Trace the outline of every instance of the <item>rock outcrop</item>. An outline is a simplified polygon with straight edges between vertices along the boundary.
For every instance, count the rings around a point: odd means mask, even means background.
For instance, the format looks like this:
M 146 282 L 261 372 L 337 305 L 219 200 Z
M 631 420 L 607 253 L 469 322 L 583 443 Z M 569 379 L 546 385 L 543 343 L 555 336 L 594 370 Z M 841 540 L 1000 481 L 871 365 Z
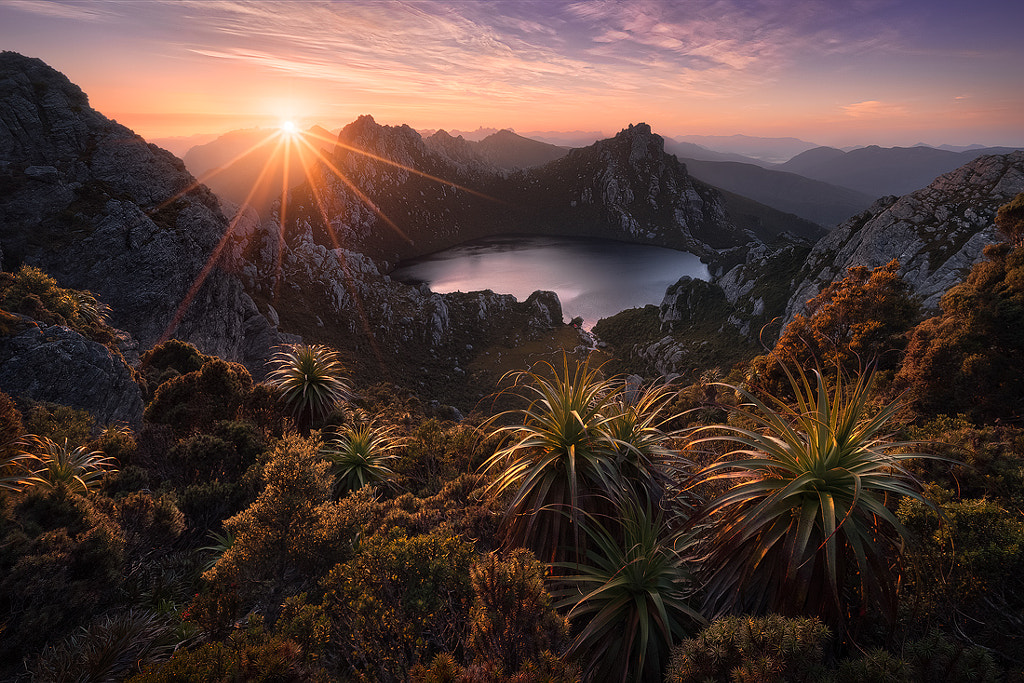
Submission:
M 143 401 L 139 385 L 134 380 L 132 372 L 122 356 L 66 327 L 42 325 L 38 323 L 12 336 L 0 338 L 0 389 L 11 395 L 38 401 L 58 403 L 87 411 L 102 425 L 124 423 L 137 430 L 142 424 Z
M 85 94 L 68 79 L 39 60 L 4 51 L 0 56 L 0 237 L 4 269 L 11 270 L 23 262 L 41 268 L 66 287 L 91 290 L 112 307 L 111 324 L 131 333 L 145 349 L 168 333 L 197 345 L 202 351 L 259 366 L 277 337 L 274 329 L 258 311 L 236 277 L 217 266 L 220 244 L 229 227 L 216 197 L 189 175 L 180 160 L 91 109 Z
M 522 303 L 513 296 L 484 292 L 437 294 L 427 287 L 402 284 L 381 273 L 376 263 L 366 255 L 339 247 L 331 250 L 314 240 L 312 226 L 306 225 L 280 243 L 273 224 L 254 225 L 229 247 L 232 260 L 237 264 L 248 289 L 266 306 L 268 316 L 280 322 L 282 329 L 301 332 L 306 337 L 324 340 L 341 349 L 391 368 L 412 366 L 414 372 L 426 364 L 446 368 L 449 375 L 473 356 L 473 351 L 498 340 L 512 343 L 536 338 L 563 324 L 561 306 L 553 292 L 536 292 Z
M 927 187 L 900 198 L 890 197 L 881 199 L 865 212 L 842 224 L 815 245 L 801 271 L 786 310 L 786 321 L 791 320 L 824 285 L 845 276 L 847 268 L 860 264 L 873 269 L 897 258 L 901 265 L 900 272 L 927 311 L 935 311 L 943 292 L 962 279 L 973 264 L 981 260 L 984 246 L 999 240 L 992 221 L 999 207 L 1024 190 L 1024 150 L 1010 154 L 979 157 L 960 168 L 940 177 Z

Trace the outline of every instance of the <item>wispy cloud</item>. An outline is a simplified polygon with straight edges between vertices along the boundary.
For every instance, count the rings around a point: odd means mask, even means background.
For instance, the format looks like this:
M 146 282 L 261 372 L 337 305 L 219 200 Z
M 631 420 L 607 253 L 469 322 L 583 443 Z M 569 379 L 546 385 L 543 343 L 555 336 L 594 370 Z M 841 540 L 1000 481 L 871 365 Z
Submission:
M 877 30 L 860 39 L 841 35 L 816 2 L 752 5 L 731 0 L 716 0 L 681 4 L 646 1 L 554 3 L 507 2 L 475 3 L 413 2 L 369 3 L 197 2 L 193 0 L 174 4 L 202 15 L 202 31 L 194 32 L 192 50 L 199 54 L 244 61 L 294 74 L 349 83 L 353 77 L 345 70 L 377 71 L 392 80 L 405 78 L 437 88 L 461 91 L 480 89 L 499 94 L 528 89 L 540 93 L 594 93 L 664 72 L 669 93 L 727 92 L 759 83 L 807 54 L 870 49 L 884 39 Z
M 854 118 L 883 118 L 902 117 L 908 115 L 908 110 L 904 105 L 896 103 L 873 100 L 867 100 L 842 106 L 842 108 L 847 115 Z
M 79 21 L 94 22 L 107 21 L 119 15 L 101 2 L 59 2 L 51 0 L 0 0 L 0 8 L 18 10 L 48 17 Z

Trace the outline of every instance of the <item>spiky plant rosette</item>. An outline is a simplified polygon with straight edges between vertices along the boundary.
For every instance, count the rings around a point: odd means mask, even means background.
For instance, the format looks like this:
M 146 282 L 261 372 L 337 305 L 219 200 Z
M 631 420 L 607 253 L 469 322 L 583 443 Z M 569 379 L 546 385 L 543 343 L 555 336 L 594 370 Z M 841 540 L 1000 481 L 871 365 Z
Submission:
M 26 436 L 26 442 L 35 455 L 34 468 L 32 472 L 33 484 L 42 488 L 53 490 L 63 488 L 73 493 L 86 494 L 96 489 L 105 475 L 117 472 L 116 461 L 102 451 L 96 450 L 91 451 L 83 446 L 71 448 L 66 439 L 61 445 L 46 437 Z
M 894 615 L 899 579 L 899 562 L 906 531 L 891 509 L 902 496 L 926 502 L 914 477 L 902 464 L 911 458 L 936 457 L 912 451 L 919 442 L 892 442 L 889 437 L 891 425 L 903 406 L 899 398 L 875 410 L 870 400 L 873 372 L 863 372 L 851 382 L 839 373 L 830 388 L 821 371 L 814 371 L 815 385 L 799 366 L 795 372 L 783 366 L 796 399 L 793 408 L 774 396 L 763 401 L 743 388 L 732 387 L 746 402 L 733 408 L 733 424 L 701 428 L 694 433 L 714 431 L 715 435 L 696 440 L 694 444 L 719 441 L 738 447 L 696 475 L 697 482 L 723 481 L 733 485 L 707 505 L 701 516 L 710 535 L 700 563 L 711 570 L 706 585 L 706 613 L 740 612 L 818 615 L 828 623 L 842 624 L 851 601 L 880 606 L 889 617 Z
M 71 290 L 71 294 L 74 300 L 75 306 L 79 320 L 87 324 L 104 325 L 108 323 L 112 310 L 110 306 L 102 302 L 91 292 L 87 290 L 78 291 L 76 290 Z
M 667 413 L 667 407 L 676 398 L 677 392 L 669 383 L 637 387 L 621 382 L 606 409 L 608 416 L 601 426 L 601 433 L 617 456 L 616 468 L 624 488 L 619 492 L 620 496 L 650 501 L 657 505 L 671 481 L 667 473 L 670 469 L 674 470 L 687 469 L 692 464 L 670 447 L 671 440 L 678 435 L 677 431 L 666 429 L 666 425 L 680 415 Z
M 389 480 L 395 475 L 389 465 L 397 456 L 392 452 L 405 443 L 395 435 L 395 426 L 377 426 L 367 421 L 349 425 L 338 431 L 334 437 L 327 440 L 320 452 L 331 463 L 331 471 L 335 478 L 335 490 L 338 495 L 343 495 L 367 485 Z
M 672 646 L 707 622 L 690 604 L 694 594 L 694 583 L 683 559 L 688 538 L 678 525 L 671 524 L 663 512 L 648 505 L 627 501 L 608 501 L 607 507 L 616 512 L 611 516 L 586 515 L 584 527 L 588 540 L 585 560 L 556 564 L 566 573 L 557 580 L 563 587 L 553 591 L 561 608 L 569 607 L 568 618 L 579 629 L 568 654 L 583 663 L 587 680 L 626 681 L 632 675 L 635 680 L 658 680 Z
M 495 432 L 508 438 L 508 443 L 489 457 L 482 466 L 483 471 L 496 475 L 489 488 L 491 495 L 512 494 L 505 520 L 505 534 L 509 543 L 530 548 L 544 561 L 550 561 L 567 548 L 580 548 L 579 515 L 597 503 L 596 496 L 622 487 L 614 481 L 616 455 L 602 435 L 601 427 L 606 419 L 603 411 L 614 388 L 612 382 L 599 378 L 599 372 L 583 362 L 570 371 L 568 359 L 563 358 L 563 368 L 558 370 L 548 362 L 541 363 L 549 373 L 513 372 L 514 388 L 528 405 L 524 408 L 506 411 L 494 417 L 489 424 L 510 416 L 519 423 L 498 427 Z
M 322 345 L 291 344 L 284 347 L 271 358 L 272 370 L 268 373 L 266 382 L 281 392 L 282 399 L 295 416 L 307 418 L 311 420 L 322 419 L 350 395 L 350 385 L 344 377 L 344 369 L 334 350 Z
M 0 445 L 0 488 L 12 491 L 20 491 L 41 481 L 33 472 L 38 468 L 40 461 L 37 455 L 29 449 L 33 446 L 34 440 L 31 436 L 14 439 Z

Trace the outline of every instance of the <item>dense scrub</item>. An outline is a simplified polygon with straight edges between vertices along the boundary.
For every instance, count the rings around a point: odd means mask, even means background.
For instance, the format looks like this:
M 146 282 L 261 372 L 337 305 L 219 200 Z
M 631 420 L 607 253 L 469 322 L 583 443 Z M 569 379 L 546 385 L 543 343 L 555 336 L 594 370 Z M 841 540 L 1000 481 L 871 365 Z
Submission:
M 0 395 L 0 679 L 83 680 L 688 681 L 1022 680 L 1024 620 L 1024 432 L 1019 422 L 1021 372 L 1016 341 L 1021 250 L 1003 245 L 944 299 L 941 315 L 919 324 L 892 265 L 873 271 L 857 270 L 825 291 L 768 356 L 676 386 L 639 386 L 587 365 L 538 365 L 501 389 L 509 411 L 445 421 L 428 402 L 390 385 L 360 386 L 343 377 L 345 391 L 298 412 L 271 385 L 255 383 L 244 368 L 172 341 L 145 352 L 139 375 L 148 400 L 140 431 L 94 424 L 88 414 L 62 406 L 22 404 Z M 636 311 L 631 324 L 655 334 L 645 311 Z M 63 475 L 46 462 L 68 462 Z

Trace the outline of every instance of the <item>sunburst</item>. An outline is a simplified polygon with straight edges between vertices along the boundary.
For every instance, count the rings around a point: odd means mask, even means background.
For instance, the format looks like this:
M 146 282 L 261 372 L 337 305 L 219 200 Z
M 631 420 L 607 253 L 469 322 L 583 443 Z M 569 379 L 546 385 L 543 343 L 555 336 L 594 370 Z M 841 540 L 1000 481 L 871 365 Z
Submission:
M 210 171 L 150 212 L 155 213 L 239 161 L 269 144 L 276 143 L 262 170 L 245 200 L 230 221 L 227 229 L 177 309 L 160 342 L 170 339 L 199 290 L 217 263 L 246 210 L 250 207 L 258 188 L 278 164 L 283 169 L 277 227 L 278 246 L 274 280 L 275 284 L 273 298 L 277 299 L 277 289 L 280 284 L 290 189 L 293 183 L 289 175 L 290 159 L 293 154 L 297 155 L 305 180 L 309 183 L 316 208 L 335 249 L 344 247 L 328 216 L 322 191 L 317 184 L 317 176 L 333 175 L 352 191 L 355 196 L 375 213 L 379 219 L 404 240 L 412 242 L 401 228 L 390 218 L 340 169 L 332 158 L 315 146 L 313 142 L 323 142 L 409 172 L 438 183 L 496 202 L 501 201 L 479 192 L 452 182 L 317 133 L 315 129 L 302 132 L 291 119 L 282 121 L 276 129 L 270 130 L 265 138 L 226 163 Z M 382 365 L 383 361 L 360 302 L 356 301 L 356 307 L 362 320 L 362 326 Z M 336 252 L 347 285 L 351 286 L 351 273 L 340 252 Z

